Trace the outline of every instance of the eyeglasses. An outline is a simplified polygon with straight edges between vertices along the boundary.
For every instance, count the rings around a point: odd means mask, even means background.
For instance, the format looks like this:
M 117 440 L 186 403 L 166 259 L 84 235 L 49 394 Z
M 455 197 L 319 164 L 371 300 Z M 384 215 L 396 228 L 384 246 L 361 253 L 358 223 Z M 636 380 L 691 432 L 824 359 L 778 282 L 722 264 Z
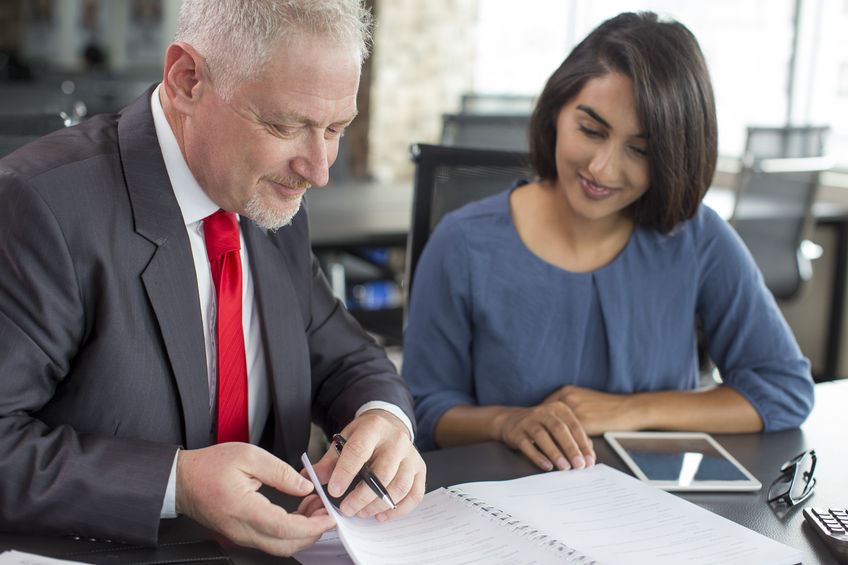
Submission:
M 803 501 L 811 495 L 817 480 L 813 477 L 817 458 L 814 450 L 808 450 L 796 456 L 782 465 L 780 469 L 781 475 L 771 484 L 768 494 L 768 503 L 781 502 L 791 506 Z

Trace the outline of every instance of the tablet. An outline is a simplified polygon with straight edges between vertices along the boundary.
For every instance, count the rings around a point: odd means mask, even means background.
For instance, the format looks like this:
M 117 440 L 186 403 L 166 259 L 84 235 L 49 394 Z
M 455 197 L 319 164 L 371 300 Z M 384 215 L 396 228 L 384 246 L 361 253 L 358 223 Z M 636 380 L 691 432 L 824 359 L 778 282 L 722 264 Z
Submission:
M 761 489 L 761 483 L 707 433 L 681 432 L 605 432 L 604 438 L 637 477 L 643 481 L 668 491 L 755 491 Z

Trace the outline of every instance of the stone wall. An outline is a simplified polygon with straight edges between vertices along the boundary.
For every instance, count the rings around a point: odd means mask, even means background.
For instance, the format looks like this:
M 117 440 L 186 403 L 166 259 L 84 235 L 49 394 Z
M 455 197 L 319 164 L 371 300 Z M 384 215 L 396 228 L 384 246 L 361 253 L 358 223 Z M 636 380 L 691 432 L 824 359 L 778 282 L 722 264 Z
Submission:
M 388 182 L 411 178 L 413 169 L 408 157 L 408 146 L 414 142 L 437 142 L 441 133 L 441 114 L 458 111 L 461 94 L 472 90 L 476 39 L 477 0 L 376 0 L 374 8 L 377 25 L 375 30 L 370 89 L 369 142 L 368 171 L 377 179 Z

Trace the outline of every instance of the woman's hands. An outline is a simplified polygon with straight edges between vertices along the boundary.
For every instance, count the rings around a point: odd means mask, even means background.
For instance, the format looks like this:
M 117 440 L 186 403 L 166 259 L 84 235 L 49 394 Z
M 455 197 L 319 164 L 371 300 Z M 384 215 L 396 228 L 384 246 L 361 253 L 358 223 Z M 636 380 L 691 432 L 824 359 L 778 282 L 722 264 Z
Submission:
M 569 407 L 587 434 L 596 435 L 609 431 L 631 431 L 649 429 L 659 430 L 698 431 L 710 433 L 748 433 L 762 430 L 762 420 L 749 401 L 737 391 L 725 385 L 695 390 L 675 390 L 653 391 L 630 394 L 614 394 L 568 385 L 559 389 L 547 397 L 542 404 L 560 402 Z
M 435 425 L 434 438 L 440 448 L 490 440 L 501 441 L 515 449 L 519 449 L 543 470 L 590 467 L 597 459 L 589 435 L 598 435 L 608 431 L 631 431 L 645 429 L 738 433 L 762 430 L 762 421 L 753 407 L 741 394 L 727 386 L 718 386 L 708 390 L 686 391 L 656 391 L 631 394 L 612 394 L 570 385 L 559 388 L 537 405 L 530 407 L 457 405 L 446 411 Z
M 568 385 L 555 391 L 536 407 L 504 407 L 499 417 L 495 418 L 495 427 L 499 434 L 499 439 L 508 445 L 521 451 L 542 469 L 579 469 L 593 465 L 596 459 L 590 435 L 597 435 L 609 430 L 627 430 L 638 429 L 638 423 L 633 416 L 632 403 L 633 395 L 619 395 Z
M 646 416 L 635 409 L 637 395 L 613 394 L 570 385 L 566 385 L 557 390 L 546 398 L 541 405 L 559 403 L 565 405 L 576 417 L 585 433 L 591 435 L 598 435 L 610 430 L 621 431 L 627 431 L 643 429 L 645 422 L 640 420 L 640 416 Z
M 636 395 L 615 395 L 569 385 L 557 390 L 539 404 L 531 407 L 458 405 L 447 410 L 436 424 L 434 438 L 440 448 L 496 439 L 522 452 L 542 470 L 580 468 L 592 466 L 597 459 L 589 436 L 613 429 L 621 430 L 638 429 L 633 415 L 641 410 L 635 402 Z
M 542 470 L 582 468 L 594 465 L 596 458 L 592 442 L 579 417 L 566 401 L 551 397 L 535 407 L 457 405 L 447 410 L 436 423 L 433 435 L 435 443 L 440 447 L 449 447 L 491 440 L 500 441 L 522 452 Z
M 503 407 L 501 414 L 495 421 L 500 440 L 512 447 L 520 450 L 542 469 L 579 469 L 593 465 L 596 458 L 589 435 L 597 435 L 610 430 L 626 431 L 641 429 L 640 414 L 636 407 L 636 395 L 612 394 L 566 384 L 546 398 L 539 405 L 531 407 Z
M 494 427 L 498 438 L 512 448 L 519 449 L 538 466 L 544 470 L 550 470 L 555 467 L 561 470 L 573 468 L 578 469 L 590 466 L 595 463 L 595 455 L 592 442 L 575 414 L 563 401 L 551 401 L 532 407 L 504 407 L 499 416 L 494 419 Z

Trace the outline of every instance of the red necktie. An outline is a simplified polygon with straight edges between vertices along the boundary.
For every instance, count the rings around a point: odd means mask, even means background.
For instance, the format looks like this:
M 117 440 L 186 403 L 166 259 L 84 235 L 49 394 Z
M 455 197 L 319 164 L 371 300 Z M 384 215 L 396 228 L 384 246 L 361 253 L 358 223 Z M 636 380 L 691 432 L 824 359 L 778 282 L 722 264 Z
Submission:
M 204 232 L 207 251 L 211 266 L 211 271 L 217 294 L 217 347 L 218 355 L 217 398 L 218 410 L 217 443 L 234 441 L 249 442 L 247 388 L 247 375 L 242 320 L 242 281 L 238 219 L 234 213 L 219 210 L 204 219 Z

